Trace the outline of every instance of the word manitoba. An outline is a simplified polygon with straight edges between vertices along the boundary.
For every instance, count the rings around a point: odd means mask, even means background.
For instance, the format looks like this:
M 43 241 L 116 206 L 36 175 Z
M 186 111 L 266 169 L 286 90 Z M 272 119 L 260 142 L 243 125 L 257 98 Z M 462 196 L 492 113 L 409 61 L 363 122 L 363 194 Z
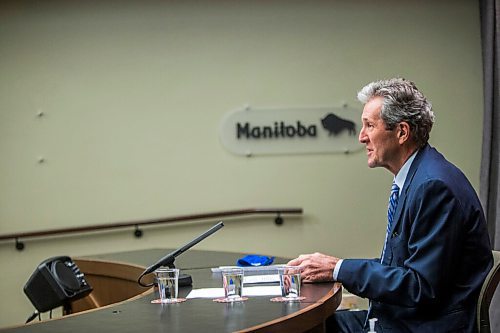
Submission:
M 295 125 L 286 124 L 285 122 L 281 121 L 279 122 L 274 122 L 274 126 L 252 126 L 248 121 L 243 125 L 239 122 L 236 124 L 237 138 L 255 139 L 278 138 L 309 137 L 317 137 L 317 129 L 316 125 L 304 125 L 298 120 Z

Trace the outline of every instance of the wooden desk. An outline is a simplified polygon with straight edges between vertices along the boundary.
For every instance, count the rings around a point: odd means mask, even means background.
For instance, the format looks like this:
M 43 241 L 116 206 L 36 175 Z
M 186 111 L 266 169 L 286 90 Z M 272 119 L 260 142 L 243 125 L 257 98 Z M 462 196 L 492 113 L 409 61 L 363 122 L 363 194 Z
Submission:
M 114 332 L 118 333 L 135 332 L 227 332 L 322 332 L 324 328 L 324 320 L 332 314 L 341 302 L 341 285 L 334 283 L 304 284 L 300 292 L 307 299 L 300 303 L 279 303 L 269 302 L 270 296 L 252 297 L 243 303 L 227 304 L 216 303 L 209 299 L 191 299 L 181 304 L 151 304 L 151 300 L 157 298 L 152 288 L 140 288 L 136 282 L 137 277 L 146 267 L 171 251 L 167 249 L 154 249 L 93 256 L 92 258 L 74 258 L 94 289 L 91 296 L 73 303 L 73 309 L 80 312 L 62 318 L 40 322 L 4 330 L 1 332 L 64 332 L 79 333 Z M 190 250 L 177 258 L 176 265 L 184 273 L 191 274 L 194 286 L 179 288 L 179 297 L 185 297 L 194 288 L 221 287 L 220 275 L 211 273 L 210 267 L 234 264 L 243 254 L 222 252 Z M 285 263 L 287 259 L 278 257 L 276 263 Z

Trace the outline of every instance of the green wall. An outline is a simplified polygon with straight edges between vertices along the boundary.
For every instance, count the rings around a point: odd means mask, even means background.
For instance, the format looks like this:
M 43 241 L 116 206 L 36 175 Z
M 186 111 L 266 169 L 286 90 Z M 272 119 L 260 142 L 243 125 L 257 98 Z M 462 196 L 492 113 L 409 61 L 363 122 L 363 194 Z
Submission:
M 433 103 L 437 119 L 430 142 L 459 166 L 478 190 L 482 126 L 482 76 L 478 1 L 150 1 L 8 1 L 0 3 L 0 234 L 255 207 L 304 207 L 304 217 L 286 219 L 282 227 L 275 226 L 270 218 L 227 219 L 225 229 L 200 244 L 196 248 L 295 256 L 305 252 L 319 251 L 340 256 L 378 256 L 383 243 L 388 192 L 392 176 L 384 169 L 369 170 L 363 151 L 352 154 L 323 154 L 241 157 L 228 153 L 218 140 L 219 123 L 226 113 L 247 104 L 256 107 L 277 107 L 348 106 L 362 108 L 355 98 L 357 90 L 372 80 L 401 75 L 414 81 Z M 57 255 L 77 256 L 144 248 L 177 247 L 207 229 L 215 220 L 146 229 L 143 239 L 133 239 L 131 231 L 113 232 L 27 241 L 25 250 L 18 253 L 11 242 L 1 242 L 0 327 L 23 323 L 33 308 L 21 289 L 34 269 L 43 259 Z

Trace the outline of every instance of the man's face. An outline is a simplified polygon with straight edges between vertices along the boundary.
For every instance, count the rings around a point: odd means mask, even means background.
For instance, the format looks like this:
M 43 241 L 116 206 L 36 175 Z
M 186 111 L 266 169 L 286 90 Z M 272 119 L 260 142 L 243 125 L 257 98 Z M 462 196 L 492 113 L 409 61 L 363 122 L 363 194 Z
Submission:
M 396 174 L 399 169 L 398 162 L 398 158 L 400 150 L 399 140 L 397 135 L 398 129 L 390 130 L 386 130 L 386 126 L 380 116 L 383 101 L 383 97 L 375 97 L 365 104 L 362 115 L 362 128 L 359 135 L 359 141 L 365 145 L 368 158 L 368 165 L 370 168 L 379 167 L 384 167 L 393 173 Z

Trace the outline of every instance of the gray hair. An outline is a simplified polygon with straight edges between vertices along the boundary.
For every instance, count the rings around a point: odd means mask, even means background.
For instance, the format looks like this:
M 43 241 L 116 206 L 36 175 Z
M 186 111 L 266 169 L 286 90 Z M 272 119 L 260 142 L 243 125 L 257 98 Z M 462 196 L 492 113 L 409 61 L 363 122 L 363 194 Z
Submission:
M 382 80 L 369 83 L 358 92 L 357 97 L 359 101 L 365 104 L 375 97 L 383 97 L 383 105 L 381 111 L 381 118 L 384 122 L 388 130 L 394 129 L 397 124 L 404 121 L 408 123 L 410 127 L 413 140 L 421 147 L 427 143 L 434 121 L 434 115 L 431 104 L 417 88 L 413 82 L 402 78 L 392 78 L 394 79 Z

